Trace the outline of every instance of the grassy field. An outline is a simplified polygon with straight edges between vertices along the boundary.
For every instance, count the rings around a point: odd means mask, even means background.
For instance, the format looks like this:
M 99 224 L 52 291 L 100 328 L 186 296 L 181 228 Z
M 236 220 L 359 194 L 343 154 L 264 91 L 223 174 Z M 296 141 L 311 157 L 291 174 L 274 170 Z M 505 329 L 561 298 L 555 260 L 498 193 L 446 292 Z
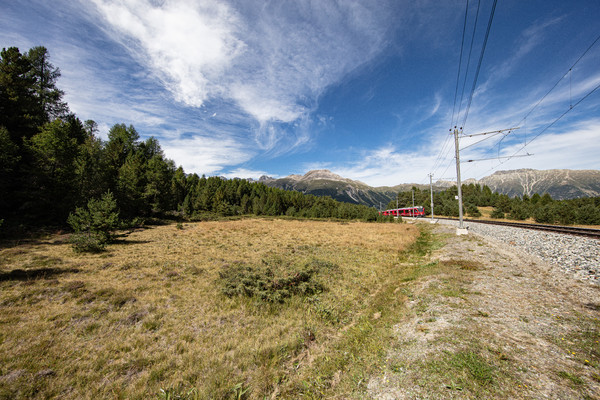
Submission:
M 4 247 L 0 253 L 0 399 L 35 398 L 87 399 L 109 398 L 241 398 L 260 399 L 277 395 L 283 398 L 362 397 L 369 376 L 376 373 L 391 341 L 391 328 L 406 311 L 407 297 L 398 292 L 398 282 L 414 279 L 417 258 L 431 245 L 430 237 L 411 224 L 379 224 L 251 219 L 158 226 L 137 230 L 98 254 L 74 254 L 64 235 Z

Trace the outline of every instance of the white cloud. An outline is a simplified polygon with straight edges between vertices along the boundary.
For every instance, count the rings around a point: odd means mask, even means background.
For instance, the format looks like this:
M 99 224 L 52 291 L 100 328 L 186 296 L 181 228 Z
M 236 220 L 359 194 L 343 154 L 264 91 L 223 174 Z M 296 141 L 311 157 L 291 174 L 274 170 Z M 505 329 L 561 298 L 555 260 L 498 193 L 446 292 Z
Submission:
M 299 120 L 305 120 L 315 108 L 319 97 L 327 87 L 337 82 L 354 69 L 370 60 L 384 48 L 387 35 L 393 27 L 393 16 L 387 5 L 380 2 L 348 1 L 339 3 L 302 1 L 277 2 L 267 5 L 260 0 L 243 2 L 174 0 L 158 4 L 149 0 L 92 0 L 113 36 L 161 79 L 176 99 L 188 106 L 200 107 L 213 100 L 229 102 L 233 101 L 250 118 L 245 124 L 256 127 L 254 140 L 261 149 L 272 151 L 276 146 L 287 152 L 296 146 L 297 140 L 281 139 L 291 134 L 291 129 L 282 129 L 281 124 L 292 124 Z M 306 130 L 297 137 L 303 137 L 299 142 L 307 142 Z
M 230 179 L 237 178 L 248 179 L 250 178 L 256 180 L 263 176 L 269 176 L 273 178 L 278 178 L 278 176 L 270 174 L 265 171 L 259 170 L 254 170 L 243 168 L 236 168 L 226 173 L 220 174 Z
M 510 159 L 510 168 L 559 169 L 600 169 L 600 158 L 596 155 L 600 154 L 600 119 L 595 119 L 581 122 L 563 132 L 555 131 L 540 136 L 523 148 L 523 143 L 513 143 L 503 148 L 500 156 L 511 156 L 515 154 L 526 154 L 526 152 L 533 154 L 531 157 Z
M 221 89 L 213 82 L 219 79 L 235 57 L 243 51 L 244 44 L 235 37 L 236 16 L 225 4 L 215 1 L 205 1 L 201 3 L 186 0 L 165 2 L 162 6 L 156 6 L 145 0 L 116 1 L 112 0 L 93 0 L 99 12 L 118 33 L 122 41 L 132 52 L 137 53 L 139 60 L 146 63 L 163 79 L 166 86 L 177 100 L 191 106 L 201 106 L 209 97 Z
M 531 26 L 524 30 L 517 40 L 514 46 L 516 49 L 504 62 L 497 66 L 492 66 L 490 76 L 493 81 L 497 82 L 509 76 L 523 59 L 537 47 L 544 45 L 547 33 L 547 29 L 561 22 L 564 17 L 557 17 L 549 20 L 537 21 Z M 485 90 L 482 88 L 488 85 L 489 81 L 484 85 L 481 85 L 480 89 Z
M 214 137 L 196 136 L 191 138 L 166 140 L 160 142 L 166 156 L 171 159 L 175 160 L 177 164 L 184 165 L 187 173 L 194 173 L 211 175 L 220 174 L 223 169 L 231 165 L 236 165 L 248 161 L 252 156 L 252 152 L 244 148 L 232 138 L 222 137 Z
M 333 172 L 340 175 L 354 180 L 358 180 L 372 186 L 393 186 L 403 183 L 424 183 L 431 167 L 435 160 L 435 154 L 430 154 L 422 149 L 408 150 L 404 149 L 400 149 L 394 146 L 387 146 L 363 152 L 362 157 L 357 157 L 360 161 L 350 163 L 343 165 L 322 164 L 320 168 L 328 168 Z M 314 167 L 317 165 L 310 165 Z

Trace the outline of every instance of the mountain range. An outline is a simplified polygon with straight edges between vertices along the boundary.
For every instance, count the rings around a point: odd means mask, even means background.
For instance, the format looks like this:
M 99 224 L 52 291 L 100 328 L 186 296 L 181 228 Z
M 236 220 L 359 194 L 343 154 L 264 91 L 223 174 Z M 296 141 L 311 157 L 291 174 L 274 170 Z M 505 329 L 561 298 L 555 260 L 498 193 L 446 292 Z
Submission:
M 468 179 L 462 183 L 467 184 L 475 184 L 486 185 L 496 192 L 509 195 L 510 197 L 549 193 L 553 199 L 559 200 L 583 197 L 595 197 L 600 196 L 600 170 L 564 170 L 558 169 L 548 170 L 520 169 L 508 171 L 498 171 L 491 175 L 478 180 Z M 319 196 L 329 196 L 336 200 L 352 203 L 378 207 L 387 205 L 394 198 L 398 192 L 411 190 L 413 186 L 424 190 L 429 189 L 429 185 L 415 184 L 401 184 L 391 187 L 387 186 L 373 187 L 359 181 L 342 177 L 328 170 L 312 170 L 303 175 L 291 175 L 279 179 L 263 176 L 258 181 L 272 187 L 298 191 Z M 439 181 L 434 184 L 434 191 L 443 190 L 456 184 L 456 182 L 444 181 Z

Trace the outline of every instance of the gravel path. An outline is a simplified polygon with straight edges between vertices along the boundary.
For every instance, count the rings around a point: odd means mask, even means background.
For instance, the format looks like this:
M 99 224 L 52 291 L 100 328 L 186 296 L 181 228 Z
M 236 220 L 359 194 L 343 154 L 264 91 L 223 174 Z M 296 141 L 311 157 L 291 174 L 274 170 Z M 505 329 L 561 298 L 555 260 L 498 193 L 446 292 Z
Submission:
M 496 240 L 508 246 L 513 246 L 531 255 L 536 256 L 545 261 L 555 265 L 577 279 L 586 280 L 600 285 L 600 240 L 570 235 L 538 231 L 520 228 L 465 222 L 464 224 L 471 232 L 489 239 Z M 454 225 L 458 226 L 458 221 L 438 220 L 438 223 Z

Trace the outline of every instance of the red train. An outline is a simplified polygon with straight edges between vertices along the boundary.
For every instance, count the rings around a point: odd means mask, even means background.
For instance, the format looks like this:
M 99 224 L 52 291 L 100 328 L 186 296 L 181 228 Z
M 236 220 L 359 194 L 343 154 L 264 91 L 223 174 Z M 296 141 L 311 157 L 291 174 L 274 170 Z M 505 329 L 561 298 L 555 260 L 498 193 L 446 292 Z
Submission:
M 412 207 L 393 209 L 389 209 L 379 213 L 382 215 L 387 216 L 393 216 L 416 217 L 423 217 L 425 214 L 423 206 L 415 206 L 417 207 Z

